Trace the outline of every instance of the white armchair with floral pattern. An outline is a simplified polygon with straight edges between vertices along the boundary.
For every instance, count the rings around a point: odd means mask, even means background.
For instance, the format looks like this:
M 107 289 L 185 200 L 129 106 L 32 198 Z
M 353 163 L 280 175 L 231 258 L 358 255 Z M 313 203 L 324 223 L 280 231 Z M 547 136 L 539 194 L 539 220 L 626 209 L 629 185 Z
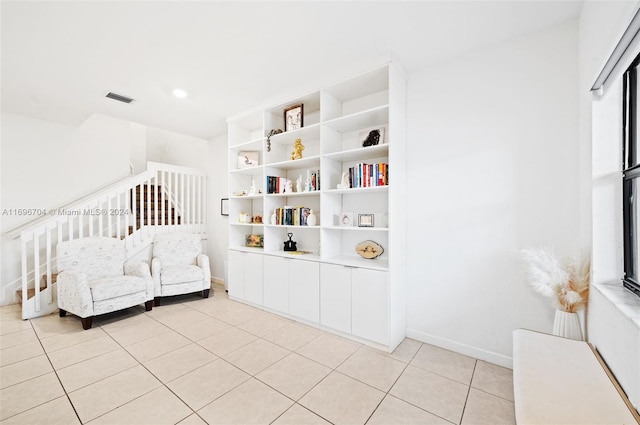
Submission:
M 85 330 L 91 328 L 94 316 L 131 307 L 143 303 L 147 311 L 153 309 L 154 287 L 148 264 L 140 262 L 126 263 L 127 257 L 124 241 L 115 238 L 101 237 L 88 237 L 58 243 L 56 251 L 57 255 L 57 289 L 59 312 L 61 318 L 68 312 L 80 317 Z
M 208 298 L 211 286 L 211 277 L 209 257 L 202 253 L 202 243 L 200 234 L 177 232 L 156 235 L 154 240 L 151 269 L 155 287 L 155 306 L 159 306 L 161 297 L 197 292 L 201 291 L 204 298 Z

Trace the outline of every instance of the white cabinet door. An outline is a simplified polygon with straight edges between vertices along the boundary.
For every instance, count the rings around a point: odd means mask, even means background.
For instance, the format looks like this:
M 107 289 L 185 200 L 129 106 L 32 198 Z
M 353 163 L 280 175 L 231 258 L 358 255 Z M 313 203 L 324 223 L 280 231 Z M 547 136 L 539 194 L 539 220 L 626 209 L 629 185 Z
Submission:
M 288 294 L 289 286 L 288 266 L 289 260 L 285 258 L 269 256 L 264 256 L 264 306 L 287 314 L 289 310 L 289 298 Z
M 245 280 L 244 285 L 245 295 L 244 299 L 249 302 L 259 305 L 263 305 L 263 256 L 260 254 L 244 253 L 245 260 L 244 265 Z
M 319 273 L 319 264 L 315 262 L 300 260 L 289 260 L 289 313 L 293 315 L 311 322 L 319 323 L 320 312 Z
M 230 250 L 228 252 L 228 290 L 229 296 L 244 300 L 245 298 L 245 276 L 244 257 L 246 253 Z
M 389 339 L 389 305 L 388 282 L 388 273 L 383 271 L 378 271 L 366 269 L 354 268 L 352 272 L 352 334 L 387 346 Z
M 347 333 L 351 333 L 351 268 L 338 265 L 326 264 L 320 265 L 320 321 L 322 325 Z

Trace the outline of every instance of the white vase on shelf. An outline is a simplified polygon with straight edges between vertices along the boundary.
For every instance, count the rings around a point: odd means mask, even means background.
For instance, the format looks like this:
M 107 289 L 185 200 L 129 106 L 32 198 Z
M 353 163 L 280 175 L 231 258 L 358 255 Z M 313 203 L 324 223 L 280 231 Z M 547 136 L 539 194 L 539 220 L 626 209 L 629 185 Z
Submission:
M 582 341 L 583 339 L 579 317 L 577 313 L 568 312 L 560 310 L 556 310 L 553 328 L 553 335 L 576 340 Z
M 311 209 L 307 218 L 307 225 L 310 226 L 315 226 L 317 223 L 317 218 L 312 209 Z
M 276 210 L 274 210 L 274 212 L 271 216 L 270 221 L 272 225 L 276 225 L 277 221 Z

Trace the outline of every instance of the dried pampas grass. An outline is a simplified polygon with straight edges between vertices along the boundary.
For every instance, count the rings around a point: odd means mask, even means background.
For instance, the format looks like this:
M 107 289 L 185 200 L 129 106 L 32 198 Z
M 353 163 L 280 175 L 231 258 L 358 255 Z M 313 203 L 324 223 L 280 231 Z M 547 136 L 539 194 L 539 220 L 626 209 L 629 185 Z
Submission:
M 590 260 L 575 258 L 567 264 L 562 263 L 550 249 L 538 248 L 527 250 L 522 250 L 523 257 L 528 264 L 528 275 L 531 286 L 537 292 L 546 297 L 550 298 L 554 307 L 566 312 L 576 312 L 586 308 L 588 301 L 590 274 Z

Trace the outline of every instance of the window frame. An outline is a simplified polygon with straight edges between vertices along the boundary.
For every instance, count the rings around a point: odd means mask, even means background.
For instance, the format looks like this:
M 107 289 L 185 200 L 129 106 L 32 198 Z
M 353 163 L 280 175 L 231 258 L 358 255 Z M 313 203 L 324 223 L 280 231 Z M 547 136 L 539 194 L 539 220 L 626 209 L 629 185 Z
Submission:
M 640 204 L 638 197 L 640 185 L 640 161 L 638 157 L 638 111 L 640 104 L 640 96 L 638 92 L 638 86 L 640 54 L 624 73 L 623 84 L 623 135 L 622 158 L 623 236 L 623 266 L 624 272 L 623 285 L 640 297 L 640 269 L 638 235 L 640 231 L 637 220 L 633 221 L 633 213 L 638 211 Z M 633 184 L 636 183 L 636 196 L 634 197 Z

